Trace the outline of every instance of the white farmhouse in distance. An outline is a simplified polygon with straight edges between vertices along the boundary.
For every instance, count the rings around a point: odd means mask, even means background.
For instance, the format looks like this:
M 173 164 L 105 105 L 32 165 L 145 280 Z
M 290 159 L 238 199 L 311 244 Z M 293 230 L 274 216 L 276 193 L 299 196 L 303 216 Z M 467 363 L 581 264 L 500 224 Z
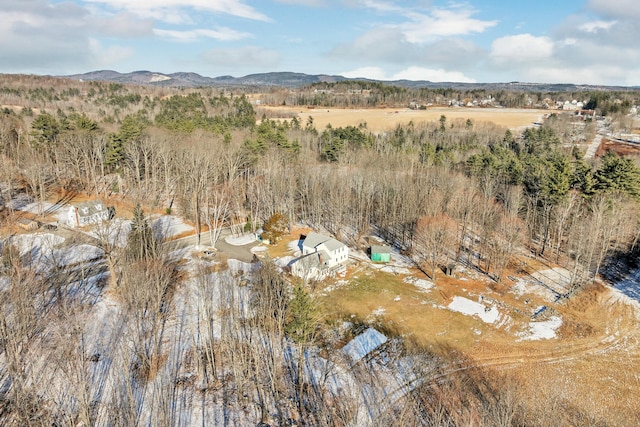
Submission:
M 302 255 L 291 264 L 291 273 L 296 276 L 309 279 L 319 280 L 345 270 L 348 259 L 348 247 L 343 243 L 335 239 L 312 231 L 302 242 Z
M 68 211 L 66 221 L 67 225 L 74 227 L 80 227 L 92 224 L 96 224 L 108 219 L 110 216 L 109 208 L 100 200 L 93 200 L 70 206 Z

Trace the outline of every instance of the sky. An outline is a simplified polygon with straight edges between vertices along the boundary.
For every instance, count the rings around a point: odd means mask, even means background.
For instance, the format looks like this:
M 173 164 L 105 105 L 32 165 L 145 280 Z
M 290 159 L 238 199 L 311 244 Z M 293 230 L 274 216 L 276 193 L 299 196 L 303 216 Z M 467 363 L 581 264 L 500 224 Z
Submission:
M 193 72 L 210 77 L 229 75 L 237 77 L 255 73 L 282 71 L 362 77 L 384 80 L 408 79 L 441 82 L 508 82 L 565 83 L 634 86 L 640 86 L 640 0 L 480 0 L 458 1 L 422 0 L 0 0 L 0 73 L 23 73 L 43 75 L 65 75 L 107 69 L 123 72 L 146 70 L 162 73 Z

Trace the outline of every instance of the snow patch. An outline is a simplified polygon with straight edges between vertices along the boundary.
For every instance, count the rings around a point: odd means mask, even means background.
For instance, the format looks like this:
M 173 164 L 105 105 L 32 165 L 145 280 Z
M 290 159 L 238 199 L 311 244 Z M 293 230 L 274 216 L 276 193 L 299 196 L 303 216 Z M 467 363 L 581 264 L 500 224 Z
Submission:
M 385 265 L 378 269 L 381 271 L 387 273 L 398 275 L 400 274 L 405 275 L 409 275 L 412 273 L 411 272 L 408 268 L 399 266 L 389 265 Z M 375 263 L 373 267 L 376 267 Z
M 165 215 L 152 218 L 151 226 L 156 237 L 160 239 L 164 239 L 195 231 L 194 227 L 184 223 L 183 219 L 179 217 L 171 215 Z
M 285 256 L 283 257 L 277 258 L 275 261 L 275 263 L 278 267 L 283 268 L 288 266 L 292 260 L 296 259 L 295 257 L 291 256 Z
M 421 291 L 426 292 L 430 291 L 434 286 L 432 282 L 425 279 L 415 278 L 417 277 L 408 276 L 403 279 L 403 282 L 410 284 L 420 289 Z
M 302 244 L 301 241 L 302 240 L 294 240 L 290 242 L 289 242 L 287 246 L 287 247 L 289 250 L 294 252 L 294 256 L 295 254 L 296 253 L 300 253 Z
M 525 331 L 517 334 L 520 338 L 520 340 L 536 340 L 556 338 L 556 331 L 562 324 L 562 318 L 558 316 L 554 316 L 545 321 L 529 322 L 528 329 Z
M 518 296 L 529 295 L 533 295 L 538 296 L 542 298 L 547 301 L 555 301 L 556 296 L 551 290 L 544 286 L 542 286 L 538 283 L 534 283 L 529 280 L 524 279 L 520 278 L 511 288 L 511 291 Z
M 242 246 L 250 244 L 256 242 L 256 236 L 253 234 L 246 234 L 248 235 L 244 235 L 236 237 L 229 236 L 225 238 L 225 240 L 228 244 L 236 246 Z
M 93 230 L 89 231 L 88 234 L 100 240 L 109 242 L 111 245 L 122 248 L 126 246 L 127 244 L 128 237 L 131 231 L 131 221 L 120 218 L 115 218 L 111 221 L 104 221 L 101 223 L 96 225 Z
M 500 311 L 494 306 L 486 306 L 483 304 L 458 296 L 454 296 L 452 302 L 446 307 L 450 310 L 472 316 L 477 316 L 486 323 L 494 323 L 500 318 Z
M 387 337 L 375 329 L 373 328 L 367 328 L 364 332 L 353 339 L 343 347 L 341 351 L 348 357 L 351 359 L 352 363 L 356 363 L 387 341 Z
M 372 314 L 375 316 L 382 316 L 386 311 L 386 309 L 382 307 L 376 308 L 378 309 L 373 310 Z
M 52 255 L 52 257 L 58 267 L 63 267 L 86 262 L 102 257 L 104 255 L 104 251 L 95 246 L 84 244 L 57 249 Z
M 30 252 L 32 259 L 38 259 L 42 256 L 49 256 L 53 251 L 54 247 L 64 243 L 65 239 L 63 237 L 48 233 L 38 233 L 34 234 L 22 234 L 11 237 L 10 241 L 18 250 L 21 256 L 23 256 Z
M 9 277 L 5 276 L 0 276 L 0 292 L 2 292 L 9 289 L 9 288 L 11 281 Z
M 254 272 L 257 268 L 258 264 L 248 263 L 244 262 L 234 259 L 227 259 L 227 263 L 229 270 L 232 274 L 236 274 L 240 272 L 245 273 L 250 273 Z

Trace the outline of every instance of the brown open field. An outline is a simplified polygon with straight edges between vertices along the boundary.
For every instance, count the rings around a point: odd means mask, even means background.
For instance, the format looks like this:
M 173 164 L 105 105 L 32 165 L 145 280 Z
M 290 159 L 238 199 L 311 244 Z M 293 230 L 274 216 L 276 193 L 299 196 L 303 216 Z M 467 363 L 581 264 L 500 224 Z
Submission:
M 549 113 L 550 110 L 495 108 L 436 107 L 423 110 L 414 110 L 406 108 L 339 109 L 335 108 L 320 108 L 308 109 L 303 107 L 264 106 L 260 108 L 276 113 L 281 112 L 283 117 L 289 117 L 294 113 L 305 124 L 309 116 L 313 117 L 315 127 L 321 132 L 329 123 L 334 127 L 355 126 L 366 123 L 368 129 L 374 132 L 383 132 L 393 128 L 398 124 L 405 124 L 411 121 L 415 123 L 424 122 L 437 122 L 442 115 L 446 116 L 448 121 L 459 119 L 464 120 L 471 119 L 474 123 L 489 122 L 512 129 L 521 129 L 541 120 L 544 115 Z

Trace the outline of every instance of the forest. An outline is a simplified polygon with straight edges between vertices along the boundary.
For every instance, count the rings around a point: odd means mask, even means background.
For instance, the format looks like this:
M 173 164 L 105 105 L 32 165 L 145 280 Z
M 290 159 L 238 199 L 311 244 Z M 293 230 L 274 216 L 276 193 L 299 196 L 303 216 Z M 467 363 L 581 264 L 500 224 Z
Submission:
M 639 251 L 640 168 L 637 157 L 609 153 L 587 160 L 581 143 L 592 140 L 597 133 L 596 120 L 576 124 L 572 117 L 552 111 L 544 123 L 521 132 L 474 120 L 449 120 L 444 113 L 437 122 L 402 125 L 383 133 L 370 132 L 365 125 L 316 129 L 312 120 L 270 117 L 249 99 L 247 90 L 162 88 L 28 76 L 0 76 L 0 214 L 2 258 L 0 274 L 0 419 L 10 425 L 429 425 L 626 425 L 628 412 L 603 418 L 562 399 L 533 404 L 518 396 L 519 384 L 505 373 L 486 372 L 445 341 L 436 350 L 402 337 L 392 339 L 385 369 L 353 365 L 346 388 L 332 384 L 345 375 L 334 350 L 367 325 L 360 318 L 346 331 L 339 328 L 347 319 L 329 317 L 310 284 L 289 279 L 271 260 L 221 271 L 185 266 L 150 230 L 146 215 L 153 211 L 181 216 L 198 230 L 212 230 L 216 237 L 225 226 L 254 232 L 275 216 L 282 217 L 288 230 L 300 226 L 326 231 L 352 248 L 366 248 L 365 236 L 375 235 L 407 258 L 434 283 L 456 268 L 472 269 L 492 283 L 503 284 L 518 252 L 562 267 L 571 272 L 569 298 L 586 290 L 602 277 L 630 269 Z M 69 268 L 41 267 L 35 259 L 23 256 L 9 238 L 17 213 L 11 201 L 25 193 L 36 202 L 70 200 L 80 194 L 130 206 L 133 218 L 126 245 L 120 247 L 99 235 L 95 243 L 104 255 L 99 262 Z M 507 106 L 524 106 L 528 93 L 468 94 L 352 82 L 339 85 L 372 93 L 343 96 L 314 92 L 316 85 L 291 95 L 274 89 L 261 98 L 273 104 L 339 106 L 407 105 L 413 99 L 492 97 Z M 630 127 L 624 111 L 640 102 L 640 92 L 562 94 L 568 98 L 584 99 L 604 120 Z M 393 393 L 386 377 L 402 369 L 404 393 Z M 99 311 L 101 325 L 87 330 L 93 319 Z M 367 389 L 367 403 L 352 391 Z M 534 104 L 555 94 L 535 94 Z M 118 304 L 107 306 L 102 298 L 106 295 Z

